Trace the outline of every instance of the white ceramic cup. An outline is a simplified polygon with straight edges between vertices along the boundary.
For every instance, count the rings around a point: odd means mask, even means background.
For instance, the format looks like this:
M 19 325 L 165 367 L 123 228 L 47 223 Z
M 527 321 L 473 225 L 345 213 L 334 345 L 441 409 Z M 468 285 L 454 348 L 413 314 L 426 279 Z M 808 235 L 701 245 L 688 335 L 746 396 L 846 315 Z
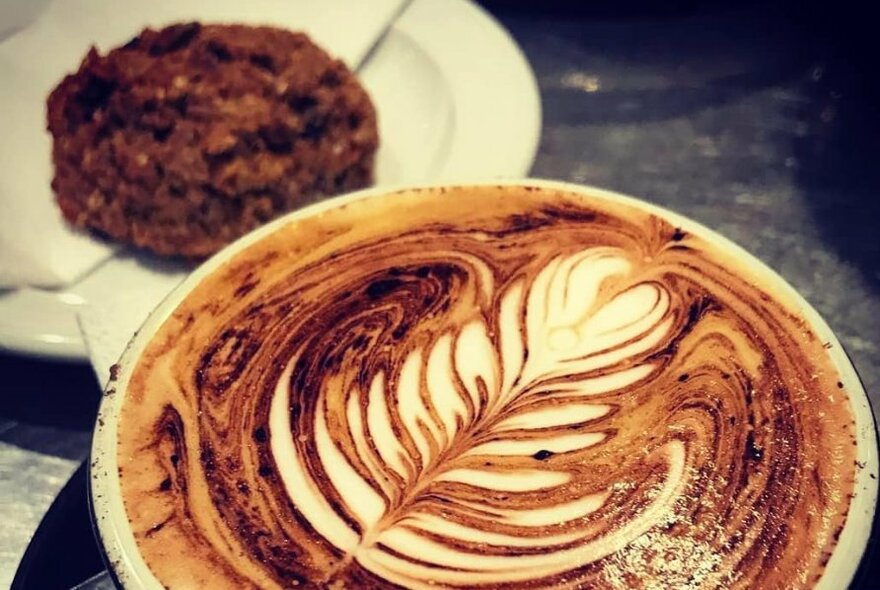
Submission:
M 201 281 L 245 248 L 290 222 L 310 217 L 347 203 L 397 191 L 407 187 L 368 189 L 320 202 L 282 217 L 237 240 L 200 266 L 160 303 L 131 341 L 119 362 L 115 378 L 111 380 L 100 407 L 93 443 L 90 478 L 93 515 L 108 565 L 117 581 L 125 588 L 163 588 L 141 557 L 123 505 L 116 456 L 117 424 L 130 376 L 142 352 L 160 327 L 176 308 Z M 772 289 L 772 295 L 804 318 L 821 340 L 830 343 L 829 353 L 849 394 L 856 425 L 858 467 L 849 513 L 838 543 L 816 588 L 822 590 L 838 590 L 850 584 L 860 564 L 870 538 L 878 491 L 878 453 L 876 429 L 871 408 L 864 388 L 849 358 L 825 321 L 787 282 L 756 258 L 734 243 L 694 221 L 662 208 L 631 197 L 591 187 L 545 180 L 524 180 L 486 183 L 495 186 L 534 186 L 626 204 L 649 212 L 737 257 L 751 273 Z

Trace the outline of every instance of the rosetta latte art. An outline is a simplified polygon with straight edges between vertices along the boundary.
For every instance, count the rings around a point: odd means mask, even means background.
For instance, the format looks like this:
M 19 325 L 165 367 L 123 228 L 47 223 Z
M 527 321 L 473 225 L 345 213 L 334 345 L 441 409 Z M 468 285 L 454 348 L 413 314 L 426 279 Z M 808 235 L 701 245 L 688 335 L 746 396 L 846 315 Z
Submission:
M 209 277 L 185 300 L 148 346 L 131 380 L 120 426 L 121 479 L 126 506 L 141 552 L 165 585 L 457 588 L 522 587 L 672 588 L 809 587 L 819 578 L 845 520 L 852 487 L 853 437 L 848 400 L 824 351 L 804 323 L 703 241 L 633 208 L 517 189 L 472 189 L 492 213 L 444 212 L 447 196 L 430 192 L 386 197 L 389 203 L 360 203 L 273 234 Z
M 313 406 L 314 423 L 304 425 L 311 441 L 297 448 L 290 436 L 291 373 L 297 370 L 298 350 L 279 383 L 269 416 L 272 435 L 272 452 L 288 491 L 303 515 L 320 535 L 374 573 L 404 585 L 524 581 L 569 571 L 621 548 L 654 526 L 659 513 L 669 511 L 683 476 L 684 445 L 673 439 L 654 450 L 655 457 L 667 467 L 654 498 L 624 528 L 607 537 L 593 538 L 587 517 L 602 507 L 610 489 L 589 490 L 580 485 L 565 456 L 599 445 L 612 434 L 603 430 L 603 419 L 613 407 L 592 401 L 596 396 L 620 393 L 651 374 L 658 365 L 640 357 L 668 335 L 672 322 L 668 295 L 660 285 L 638 284 L 604 302 L 597 301 L 601 283 L 630 269 L 626 257 L 610 249 L 595 249 L 552 260 L 531 285 L 517 280 L 500 298 L 493 342 L 488 321 L 481 316 L 407 352 L 397 374 L 374 373 L 366 388 L 344 380 L 335 387 L 319 390 Z M 345 512 L 336 513 L 315 481 L 327 481 L 345 502 Z M 473 271 L 491 277 L 488 267 Z M 499 504 L 480 497 L 493 494 Z M 337 426 L 335 441 L 329 425 Z

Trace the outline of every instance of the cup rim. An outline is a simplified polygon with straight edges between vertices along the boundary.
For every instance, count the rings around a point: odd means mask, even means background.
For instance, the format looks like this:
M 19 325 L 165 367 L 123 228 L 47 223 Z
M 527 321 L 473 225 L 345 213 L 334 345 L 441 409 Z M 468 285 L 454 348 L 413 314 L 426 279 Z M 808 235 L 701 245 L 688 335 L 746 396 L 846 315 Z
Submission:
M 382 195 L 436 190 L 442 188 L 455 190 L 492 186 L 503 188 L 532 187 L 563 192 L 568 195 L 628 205 L 657 216 L 736 257 L 753 276 L 760 277 L 762 283 L 773 290 L 775 298 L 800 315 L 823 341 L 844 385 L 853 411 L 857 444 L 853 497 L 837 544 L 815 588 L 825 590 L 849 586 L 865 555 L 871 536 L 878 494 L 878 433 L 867 393 L 850 359 L 832 330 L 816 310 L 786 280 L 755 256 L 731 240 L 698 222 L 666 208 L 635 197 L 591 186 L 555 180 L 527 178 L 471 182 L 446 182 L 429 184 L 373 187 L 333 197 L 289 213 L 237 239 L 197 267 L 157 305 L 130 341 L 111 374 L 99 407 L 92 443 L 89 479 L 91 512 L 101 549 L 111 573 L 121 586 L 128 588 L 163 588 L 140 554 L 126 514 L 119 481 L 117 455 L 117 421 L 131 374 L 146 345 L 179 305 L 201 281 L 246 248 L 286 225 L 356 201 Z

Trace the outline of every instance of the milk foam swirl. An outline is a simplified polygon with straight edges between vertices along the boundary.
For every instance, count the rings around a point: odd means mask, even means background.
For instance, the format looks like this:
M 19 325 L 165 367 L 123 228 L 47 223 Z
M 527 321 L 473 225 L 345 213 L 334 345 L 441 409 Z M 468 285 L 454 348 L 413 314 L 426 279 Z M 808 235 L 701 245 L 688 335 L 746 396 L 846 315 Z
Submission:
M 707 244 L 635 208 L 517 189 L 470 188 L 453 195 L 430 192 L 383 197 L 387 202 L 360 202 L 273 234 L 212 275 L 182 304 L 145 351 L 130 384 L 120 427 L 120 464 L 126 506 L 142 552 L 162 582 L 236 586 L 571 587 L 650 588 L 803 587 L 816 581 L 844 522 L 853 484 L 851 412 L 827 355 L 801 320 Z M 476 213 L 449 204 L 451 198 L 479 198 L 486 212 Z

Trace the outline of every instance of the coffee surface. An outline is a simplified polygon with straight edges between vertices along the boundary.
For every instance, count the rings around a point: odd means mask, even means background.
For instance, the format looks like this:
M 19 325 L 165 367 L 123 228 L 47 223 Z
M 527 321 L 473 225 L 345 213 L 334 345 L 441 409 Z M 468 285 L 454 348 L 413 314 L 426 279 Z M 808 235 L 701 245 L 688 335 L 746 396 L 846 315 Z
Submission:
M 853 487 L 855 440 L 849 400 L 823 344 L 787 303 L 731 255 L 658 217 L 633 206 L 540 188 L 479 187 L 412 191 L 360 200 L 284 227 L 241 252 L 207 278 L 184 300 L 147 345 L 129 381 L 119 425 L 118 458 L 125 507 L 143 558 L 166 586 L 262 587 L 806 588 L 818 581 L 846 519 Z

